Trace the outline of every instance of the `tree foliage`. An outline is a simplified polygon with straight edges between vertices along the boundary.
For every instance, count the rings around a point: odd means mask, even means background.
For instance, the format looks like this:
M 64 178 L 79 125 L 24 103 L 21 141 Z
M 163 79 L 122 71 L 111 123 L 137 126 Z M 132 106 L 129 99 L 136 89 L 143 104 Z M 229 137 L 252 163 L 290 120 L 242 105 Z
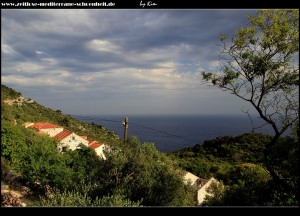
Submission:
M 299 52 L 299 14 L 298 10 L 259 10 L 255 16 L 249 16 L 250 22 L 248 28 L 243 27 L 235 32 L 233 37 L 230 42 L 227 36 L 221 34 L 220 56 L 223 63 L 222 73 L 220 74 L 203 72 L 203 79 L 212 81 L 212 83 L 224 90 L 228 91 L 251 104 L 257 111 L 260 116 L 264 121 L 272 126 L 276 134 L 280 135 L 298 119 L 299 103 L 298 99 L 299 73 L 299 62 L 294 61 Z
M 18 157 L 26 147 L 26 141 L 25 143 L 26 138 L 24 134 L 19 128 L 15 127 L 8 122 L 6 121 L 2 121 L 1 124 L 1 157 L 3 157 L 9 164 L 14 163 L 18 163 L 16 162 L 20 159 Z
M 63 190 L 63 191 L 56 188 L 52 191 L 54 192 L 48 196 L 41 196 L 36 205 L 46 207 L 112 207 L 110 206 L 117 207 L 139 207 L 141 202 L 133 202 L 125 197 L 124 195 L 120 194 L 115 194 L 101 197 L 101 198 L 97 197 L 93 200 L 89 195 L 92 186 L 88 184 L 89 185 L 84 185 L 78 190 L 69 190 L 71 191 Z
M 266 146 L 264 150 L 264 161 L 267 168 L 271 175 L 280 182 L 281 174 L 277 173 L 272 165 L 271 150 L 278 140 L 281 135 L 299 121 L 299 62 L 297 59 L 299 56 L 299 10 L 259 10 L 255 16 L 249 16 L 250 22 L 248 28 L 243 27 L 237 30 L 230 41 L 226 35 L 221 35 L 220 39 L 222 43 L 220 46 L 220 57 L 223 64 L 222 73 L 202 73 L 204 79 L 211 82 L 223 90 L 227 91 L 248 102 L 254 107 L 258 114 L 267 124 L 271 125 L 275 133 L 274 137 Z
M 106 161 L 102 161 L 102 168 L 99 174 L 100 178 L 99 180 L 100 184 L 97 190 L 94 191 L 93 196 L 102 196 L 121 192 L 129 199 L 136 202 L 142 200 L 141 204 L 144 206 L 186 206 L 194 204 L 194 191 L 188 186 L 183 183 L 183 177 L 170 160 L 163 154 L 157 151 L 154 145 L 150 143 L 141 144 L 136 138 L 132 137 L 128 145 L 124 148 L 109 155 Z
M 230 182 L 226 182 L 227 186 L 223 187 L 216 187 L 216 185 L 212 185 L 209 190 L 213 196 L 207 197 L 205 201 L 204 205 L 213 206 L 299 206 L 299 201 L 295 195 L 298 191 L 290 191 L 280 185 L 275 181 L 271 177 L 264 169 L 263 167 L 252 164 L 242 164 L 234 167 L 228 174 L 227 180 L 230 180 Z
M 183 175 L 166 155 L 157 151 L 154 145 L 149 143 L 141 144 L 136 138 L 132 138 L 128 145 L 124 145 L 115 135 L 99 125 L 80 122 L 67 115 L 62 114 L 62 112 L 49 109 L 35 102 L 25 103 L 18 106 L 5 102 L 6 98 L 14 100 L 21 95 L 13 90 L 2 85 L 1 94 L 5 96 L 1 101 L 2 108 L 1 123 L 2 153 L 1 158 L 12 170 L 22 176 L 23 181 L 34 193 L 44 195 L 55 188 L 54 198 L 44 198 L 44 205 L 54 206 L 58 205 L 67 206 L 78 206 L 99 204 L 101 206 L 136 206 L 140 205 L 155 206 L 185 206 L 194 205 L 194 189 L 183 183 Z M 100 159 L 92 149 L 84 146 L 74 151 L 67 151 L 62 153 L 57 150 L 57 143 L 51 138 L 23 126 L 23 122 L 37 122 L 45 121 L 60 125 L 63 124 L 65 128 L 93 139 L 109 144 L 112 148 L 106 160 Z M 92 186 L 87 193 L 84 188 L 77 186 L 85 184 Z M 14 119 L 17 119 L 17 124 L 13 125 Z M 99 203 L 95 203 L 98 198 Z
M 228 187 L 226 186 L 221 182 L 213 182 L 207 189 L 206 191 L 210 194 L 208 195 L 206 195 L 203 204 L 202 202 L 202 206 L 218 206 L 223 205 L 223 201 L 225 192 L 226 191 Z
M 31 141 L 27 141 L 28 147 L 24 149 L 24 153 L 18 157 L 20 158 L 19 163 L 14 164 L 15 169 L 22 174 L 22 178 L 31 184 L 39 183 L 42 187 L 48 185 L 51 187 L 57 186 L 61 188 L 66 187 L 70 184 L 71 176 L 70 169 L 66 166 L 65 159 L 63 155 L 59 153 L 56 147 L 56 143 L 51 138 L 44 136 L 35 136 Z
M 70 169 L 73 174 L 71 177 L 72 181 L 72 182 L 69 186 L 69 188 L 73 188 L 74 189 L 78 184 L 82 184 L 82 182 L 87 182 L 91 184 L 98 182 L 99 171 L 100 172 L 102 168 L 101 164 L 101 160 L 94 150 L 86 146 L 82 145 L 80 145 L 78 149 L 74 150 L 75 151 L 69 150 L 64 153 L 64 157 L 66 164 L 66 166 Z
M 258 133 L 248 133 L 236 137 L 228 136 L 217 137 L 216 139 L 206 140 L 202 145 L 198 144 L 192 147 L 188 147 L 169 154 L 170 157 L 174 158 L 182 168 L 194 174 L 203 178 L 208 178 L 213 175 L 219 179 L 227 178 L 226 173 L 235 165 L 245 163 L 249 163 L 262 164 L 264 160 L 263 151 L 265 147 L 270 141 L 272 138 L 271 136 Z
M 255 205 L 264 206 L 295 206 L 299 205 L 299 200 L 297 196 L 299 189 L 299 156 L 299 144 L 297 136 L 288 137 L 280 137 L 276 143 L 271 149 L 269 156 L 271 160 L 273 169 L 285 184 L 281 184 L 275 179 L 271 178 L 270 174 L 267 172 L 263 162 L 263 151 L 264 147 L 272 138 L 271 136 L 254 133 L 233 137 L 225 136 L 210 140 L 206 140 L 203 145 L 198 145 L 180 150 L 170 154 L 170 157 L 177 161 L 180 166 L 189 171 L 201 177 L 207 178 L 211 175 L 215 176 L 218 180 L 223 182 L 227 186 L 223 187 L 216 185 L 210 189 L 214 197 L 208 197 L 204 205 L 213 206 L 217 205 L 226 206 L 242 206 L 246 205 L 251 206 Z
M 225 188 L 222 184 L 218 185 L 220 186 L 214 185 L 207 189 L 214 195 L 206 198 L 205 205 L 211 205 L 234 206 L 248 206 L 265 205 L 266 200 L 270 200 L 269 196 L 268 185 L 270 178 L 269 174 L 261 167 L 254 164 L 247 163 L 245 164 L 241 164 L 236 166 L 227 174 L 232 176 L 228 178 L 231 182 L 224 183 L 228 185 Z
M 1 119 L 12 122 L 16 119 L 17 124 L 21 125 L 26 122 L 39 122 L 44 121 L 59 125 L 65 128 L 78 134 L 88 136 L 92 140 L 98 140 L 105 143 L 106 142 L 112 145 L 119 145 L 120 139 L 113 133 L 99 125 L 82 122 L 75 119 L 70 116 L 71 115 L 64 114 L 59 110 L 54 110 L 47 108 L 42 105 L 35 102 L 28 103 L 29 100 L 25 99 L 26 102 L 23 102 L 22 105 L 18 106 L 15 104 L 10 105 L 3 101 L 10 100 L 15 100 L 22 95 L 22 94 L 4 85 L 1 85 Z

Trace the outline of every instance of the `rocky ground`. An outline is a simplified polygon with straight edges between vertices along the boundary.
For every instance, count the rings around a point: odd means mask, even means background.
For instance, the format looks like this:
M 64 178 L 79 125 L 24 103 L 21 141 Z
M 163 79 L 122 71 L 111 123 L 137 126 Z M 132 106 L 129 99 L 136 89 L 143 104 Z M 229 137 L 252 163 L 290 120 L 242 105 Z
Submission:
M 2 170 L 1 187 L 1 207 L 21 207 L 32 206 L 34 202 L 36 199 L 33 195 L 32 197 L 31 191 L 29 188 L 22 185 L 18 182 L 18 178 L 16 175 L 9 171 L 8 172 L 4 169 Z
M 1 207 L 23 207 L 30 206 L 33 204 L 34 200 L 33 196 L 32 198 L 31 196 L 28 188 L 23 186 L 20 187 L 14 186 L 13 187 L 7 184 L 3 181 L 1 181 Z

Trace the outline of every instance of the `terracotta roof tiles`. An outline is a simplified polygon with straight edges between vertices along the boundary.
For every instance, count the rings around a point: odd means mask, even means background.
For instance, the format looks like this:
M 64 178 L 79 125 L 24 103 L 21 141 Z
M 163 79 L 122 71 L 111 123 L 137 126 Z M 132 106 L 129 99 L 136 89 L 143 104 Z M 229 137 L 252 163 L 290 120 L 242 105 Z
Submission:
M 57 125 L 46 122 L 38 122 L 34 124 L 32 123 L 31 122 L 32 125 L 29 123 L 24 124 L 27 126 L 28 125 L 38 131 L 41 129 L 59 128 L 63 128 L 62 127 Z M 54 136 L 54 140 L 55 139 L 59 141 L 60 141 L 73 134 L 75 132 L 68 131 L 70 130 L 63 129 L 63 131 L 58 134 Z M 89 147 L 93 149 L 97 149 L 99 147 L 103 145 L 103 144 L 98 142 L 94 140 L 88 140 L 87 138 L 87 136 L 79 136 L 89 141 Z
M 95 149 L 101 146 L 102 145 L 104 144 L 99 143 L 96 141 L 93 142 L 93 143 L 89 145 L 90 148 Z
M 88 140 L 89 143 L 88 144 L 90 145 L 98 141 L 92 140 Z
M 87 140 L 87 136 L 79 136 L 82 138 L 86 140 Z
M 70 131 L 69 131 L 65 129 L 64 130 L 55 136 L 53 137 L 56 139 L 60 141 L 61 140 L 62 140 L 67 137 L 71 135 L 72 134 L 74 133 Z

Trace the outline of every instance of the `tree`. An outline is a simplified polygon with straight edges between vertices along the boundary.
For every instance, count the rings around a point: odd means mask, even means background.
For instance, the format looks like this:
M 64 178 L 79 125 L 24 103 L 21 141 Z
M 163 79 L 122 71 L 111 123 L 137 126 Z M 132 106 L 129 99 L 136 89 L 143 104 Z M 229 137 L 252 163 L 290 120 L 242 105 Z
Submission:
M 203 80 L 210 81 L 216 86 L 225 91 L 228 91 L 234 95 L 251 104 L 265 123 L 271 125 L 275 133 L 272 139 L 266 146 L 264 150 L 264 158 L 265 164 L 272 177 L 279 180 L 283 177 L 278 173 L 274 171 L 270 163 L 270 153 L 272 148 L 283 133 L 297 123 L 299 118 L 299 102 L 298 98 L 299 94 L 299 62 L 294 62 L 299 54 L 299 10 L 259 10 L 255 16 L 248 16 L 250 23 L 248 27 L 238 29 L 230 42 L 226 35 L 220 35 L 220 39 L 222 43 L 220 46 L 220 58 L 223 64 L 221 73 L 210 73 L 202 72 Z
M 9 164 L 13 164 L 20 160 L 19 158 L 20 154 L 23 154 L 23 152 L 26 147 L 25 141 L 25 137 L 21 130 L 17 127 L 15 127 L 7 121 L 3 120 L 1 123 L 1 158 L 3 157 L 8 163 Z
M 92 184 L 85 182 L 81 182 L 84 184 L 78 186 L 73 190 L 67 191 L 69 190 L 59 190 L 58 188 L 54 188 L 52 192 L 48 195 L 39 197 L 40 199 L 32 205 L 48 207 L 52 206 L 61 207 L 95 207 L 107 206 L 130 207 L 139 207 L 141 202 L 133 202 L 125 197 L 124 195 L 116 193 L 116 194 L 101 197 L 97 197 L 93 200 L 89 195 L 89 194 L 93 188 Z
M 272 149 L 270 154 L 271 158 L 270 163 L 275 171 L 280 173 L 280 174 L 285 180 L 285 185 L 279 184 L 275 181 L 270 181 L 270 188 L 274 191 L 273 196 L 269 203 L 275 205 L 288 205 L 299 206 L 299 200 L 298 196 L 299 192 L 299 141 L 294 137 L 288 137 L 281 139 L 276 143 Z
M 87 182 L 93 184 L 98 181 L 97 180 L 98 174 L 101 170 L 101 164 L 100 160 L 101 160 L 94 150 L 82 144 L 81 143 L 75 151 L 69 150 L 63 154 L 67 162 L 67 165 L 70 169 L 72 173 L 72 183 L 67 187 L 71 188 L 77 186 L 77 185 L 82 183 L 82 181 Z
M 213 184 L 206 190 L 214 196 L 207 196 L 204 205 L 208 205 L 235 206 L 250 206 L 265 205 L 270 199 L 270 195 L 269 184 L 270 176 L 261 166 L 249 163 L 246 163 L 235 166 L 228 174 L 230 177 L 231 182 L 226 186 L 222 184 Z
M 56 142 L 51 138 L 45 135 L 35 134 L 35 136 L 29 137 L 26 141 L 27 147 L 23 149 L 22 154 L 18 154 L 18 161 L 14 163 L 14 169 L 20 173 L 24 181 L 29 184 L 29 186 L 38 192 L 44 193 L 47 185 L 51 187 L 55 186 L 61 189 L 70 185 L 71 181 L 71 170 L 67 167 L 64 155 L 59 153 L 56 147 Z
M 124 148 L 119 151 L 112 152 L 107 156 L 107 160 L 102 160 L 101 170 L 99 172 L 99 186 L 91 194 L 92 198 L 108 196 L 117 196 L 121 195 L 125 199 L 131 200 L 133 202 L 140 202 L 141 205 L 146 206 L 191 206 L 195 204 L 194 196 L 195 192 L 193 187 L 184 184 L 182 173 L 180 171 L 167 156 L 159 152 L 152 143 L 147 143 L 141 144 L 137 138 L 132 137 Z
M 223 205 L 224 200 L 223 202 L 225 192 L 227 188 L 222 182 L 214 182 L 205 190 L 209 193 L 205 196 L 204 203 L 203 201 L 202 206 L 219 206 Z M 209 194 L 211 195 L 208 195 Z

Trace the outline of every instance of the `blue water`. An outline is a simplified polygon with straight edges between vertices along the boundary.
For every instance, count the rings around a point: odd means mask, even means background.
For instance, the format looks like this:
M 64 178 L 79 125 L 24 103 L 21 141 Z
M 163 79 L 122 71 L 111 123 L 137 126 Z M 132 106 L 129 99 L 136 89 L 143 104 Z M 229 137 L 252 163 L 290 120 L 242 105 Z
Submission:
M 173 116 L 128 116 L 128 136 L 136 136 L 142 142 L 153 142 L 159 151 L 170 152 L 203 143 L 206 140 L 213 139 L 219 136 L 234 136 L 246 133 L 251 132 L 252 126 L 250 121 L 247 115 L 237 116 L 215 116 L 199 115 L 197 116 L 181 115 Z M 124 116 L 107 116 L 101 115 L 102 116 L 91 115 L 86 118 L 81 118 L 77 116 L 75 117 L 79 120 L 87 122 L 93 122 L 115 132 L 123 140 L 124 128 L 121 122 L 124 121 Z M 259 132 L 266 134 L 273 135 L 274 133 L 270 126 L 265 126 L 254 131 Z M 262 125 L 263 121 L 257 118 L 252 118 L 256 126 Z

